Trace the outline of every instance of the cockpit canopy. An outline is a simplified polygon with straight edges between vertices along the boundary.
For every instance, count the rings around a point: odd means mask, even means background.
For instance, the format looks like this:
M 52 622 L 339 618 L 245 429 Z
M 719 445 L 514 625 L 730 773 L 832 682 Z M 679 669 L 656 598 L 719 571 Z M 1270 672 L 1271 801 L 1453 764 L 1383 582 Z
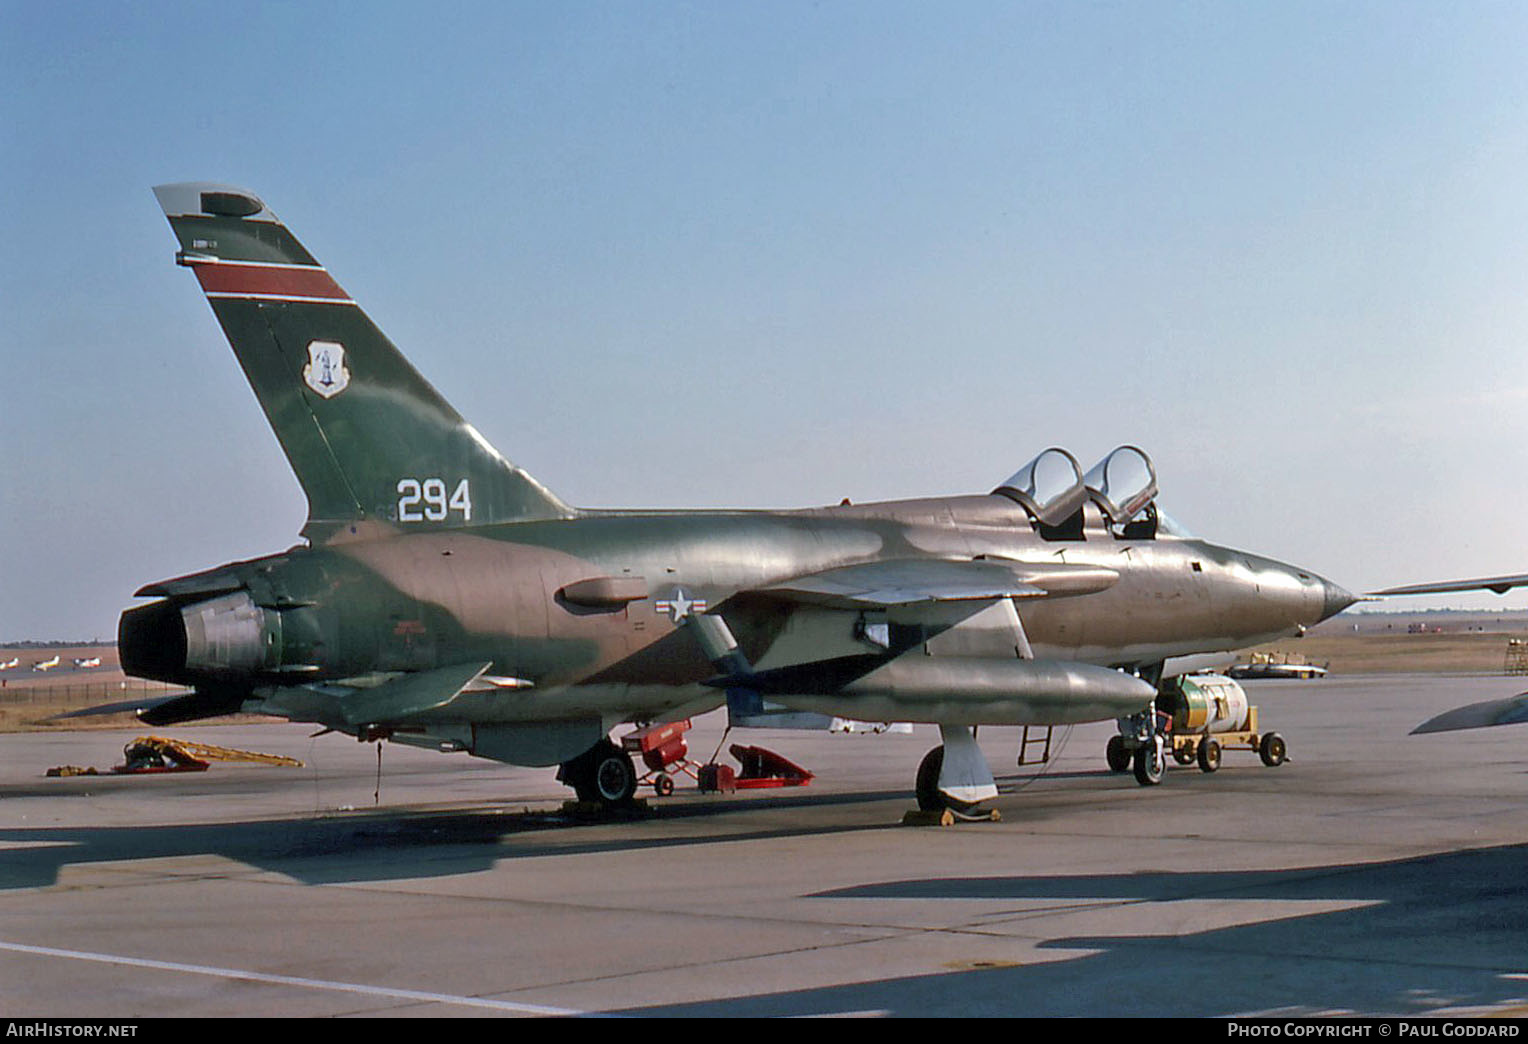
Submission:
M 1124 445 L 1115 449 L 1089 471 L 1083 480 L 1089 495 L 1112 524 L 1122 525 L 1130 521 L 1155 498 L 1158 488 L 1154 468 L 1148 456 L 1136 446 Z
M 1128 445 L 1117 447 L 1084 475 L 1074 455 L 1053 446 L 1035 457 L 994 491 L 1019 503 L 1038 525 L 1046 539 L 1083 540 L 1083 507 L 1090 499 L 1097 507 L 1107 527 L 1118 537 L 1129 539 L 1152 538 L 1157 531 L 1157 513 L 1153 502 L 1158 491 L 1155 471 L 1149 457 L 1137 447 Z
M 994 491 L 1014 499 L 1044 526 L 1059 526 L 1081 509 L 1088 496 L 1080 466 L 1070 453 L 1056 446 L 1045 450 L 1027 463 Z

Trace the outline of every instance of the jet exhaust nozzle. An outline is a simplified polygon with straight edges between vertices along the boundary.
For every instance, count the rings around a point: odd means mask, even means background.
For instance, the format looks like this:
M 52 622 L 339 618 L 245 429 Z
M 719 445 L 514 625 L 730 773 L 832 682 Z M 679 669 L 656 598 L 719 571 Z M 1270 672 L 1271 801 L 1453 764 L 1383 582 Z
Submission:
M 124 611 L 119 620 L 117 641 L 121 667 L 130 676 L 173 682 L 182 679 L 186 665 L 186 635 L 179 608 L 167 599 Z
M 119 621 L 118 644 L 123 670 L 131 676 L 193 685 L 202 680 L 243 677 L 278 665 L 281 647 L 281 615 L 256 605 L 247 590 L 239 590 L 216 597 L 188 603 L 167 600 L 125 611 Z

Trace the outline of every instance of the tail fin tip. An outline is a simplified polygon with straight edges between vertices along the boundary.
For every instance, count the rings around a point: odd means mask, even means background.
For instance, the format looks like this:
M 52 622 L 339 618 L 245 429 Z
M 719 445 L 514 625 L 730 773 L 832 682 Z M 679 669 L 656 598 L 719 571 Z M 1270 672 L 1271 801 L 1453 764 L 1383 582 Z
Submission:
M 154 186 L 153 191 L 166 217 L 206 216 L 211 217 L 232 217 L 275 222 L 277 218 L 254 193 L 241 187 L 215 182 L 180 182 Z

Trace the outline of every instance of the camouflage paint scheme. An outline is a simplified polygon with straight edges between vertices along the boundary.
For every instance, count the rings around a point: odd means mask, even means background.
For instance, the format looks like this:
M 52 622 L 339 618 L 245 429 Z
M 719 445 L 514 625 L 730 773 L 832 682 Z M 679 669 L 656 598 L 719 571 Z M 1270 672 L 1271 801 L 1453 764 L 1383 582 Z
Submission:
M 1149 707 L 1164 660 L 1289 636 L 1347 606 L 1352 595 L 1308 571 L 1177 534 L 1159 521 L 1154 503 L 1115 520 L 1107 497 L 1084 491 L 1075 459 L 1052 449 L 1078 473 L 1061 502 L 1065 523 L 1048 524 L 1038 492 L 1014 480 L 990 494 L 786 511 L 609 511 L 572 508 L 500 455 L 440 397 L 260 201 L 243 189 L 194 182 L 155 189 L 181 245 L 177 260 L 195 272 L 310 502 L 305 547 L 142 588 L 158 601 L 125 612 L 118 637 L 128 673 L 185 684 L 197 692 L 152 711 L 163 722 L 256 708 L 364 737 L 383 737 L 529 765 L 570 764 L 621 722 L 680 719 L 744 694 L 792 708 L 874 720 L 928 721 L 945 726 L 1063 723 L 1124 717 Z

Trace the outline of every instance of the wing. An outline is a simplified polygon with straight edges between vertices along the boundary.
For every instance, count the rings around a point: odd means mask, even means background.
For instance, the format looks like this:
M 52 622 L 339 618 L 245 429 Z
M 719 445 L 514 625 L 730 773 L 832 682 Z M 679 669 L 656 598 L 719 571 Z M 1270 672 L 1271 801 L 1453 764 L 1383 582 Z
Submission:
M 942 724 L 1056 724 L 1116 717 L 1138 711 L 1154 698 L 1154 687 L 1136 677 L 1101 666 L 1034 658 L 1014 603 L 1035 599 L 1079 596 L 1107 589 L 1119 580 L 1118 573 L 1104 567 L 1025 563 L 1001 559 L 951 560 L 900 559 L 849 566 L 809 574 L 742 593 L 719 610 L 745 619 L 763 601 L 788 618 L 753 664 L 739 659 L 740 645 L 714 612 L 691 621 L 720 677 L 710 683 L 793 709 L 867 720 L 932 722 Z
M 1412 730 L 1412 734 L 1420 734 L 1467 729 L 1528 722 L 1528 692 L 1516 696 L 1499 700 L 1486 701 L 1457 708 L 1435 716 Z
M 1490 590 L 1498 594 L 1503 594 L 1510 589 L 1522 586 L 1528 586 L 1528 574 L 1502 576 L 1428 583 L 1398 587 L 1372 592 L 1376 596 L 1450 593 L 1477 590 Z

